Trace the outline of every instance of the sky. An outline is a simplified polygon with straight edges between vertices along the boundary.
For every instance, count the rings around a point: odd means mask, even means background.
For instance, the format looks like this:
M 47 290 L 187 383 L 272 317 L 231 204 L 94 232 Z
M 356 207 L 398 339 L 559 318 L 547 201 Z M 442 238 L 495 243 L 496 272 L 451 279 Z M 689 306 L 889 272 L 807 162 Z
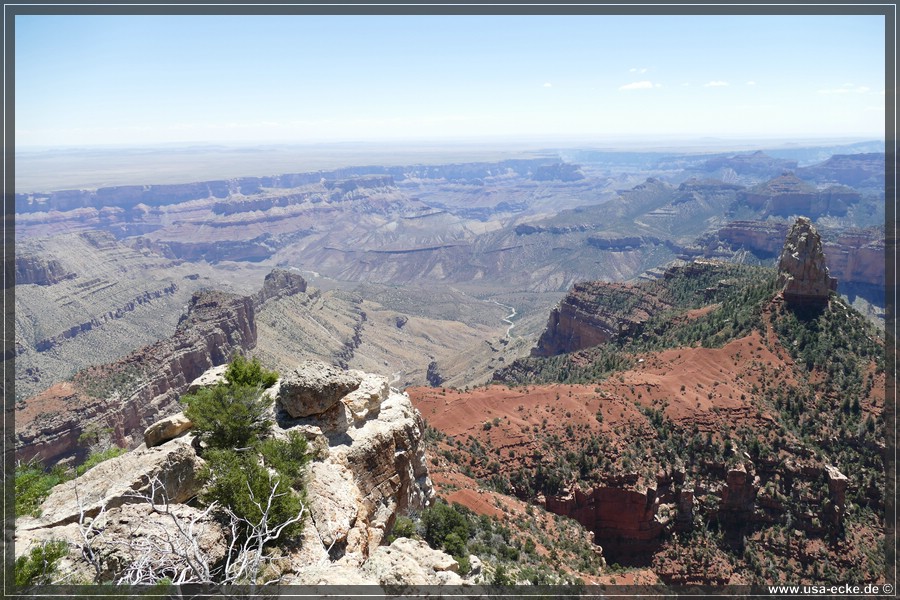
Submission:
M 554 16 L 389 16 L 385 15 L 279 16 L 35 16 L 15 16 L 15 147 L 42 146 L 143 145 L 167 143 L 304 143 L 409 140 L 444 141 L 509 137 L 602 139 L 652 136 L 787 138 L 793 136 L 883 138 L 885 91 L 884 16 L 626 16 L 604 15 Z

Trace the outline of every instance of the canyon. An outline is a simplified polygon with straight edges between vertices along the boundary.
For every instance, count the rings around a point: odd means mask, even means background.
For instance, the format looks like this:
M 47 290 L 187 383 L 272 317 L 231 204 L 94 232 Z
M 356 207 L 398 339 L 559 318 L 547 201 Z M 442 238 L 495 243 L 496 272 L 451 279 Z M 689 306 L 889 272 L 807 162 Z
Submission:
M 425 508 L 424 464 L 428 463 L 437 494 L 483 515 L 524 514 L 530 509 L 571 518 L 608 563 L 626 567 L 635 580 L 673 584 L 759 583 L 759 557 L 770 551 L 780 560 L 774 578 L 793 565 L 809 578 L 817 555 L 847 574 L 859 565 L 868 581 L 877 565 L 857 540 L 883 537 L 884 490 L 876 477 L 884 447 L 874 424 L 882 422 L 884 370 L 873 353 L 880 337 L 853 309 L 865 304 L 868 319 L 883 327 L 885 295 L 883 204 L 882 154 L 833 154 L 814 163 L 757 152 L 711 156 L 700 153 L 617 153 L 585 150 L 530 158 L 434 165 L 358 166 L 273 176 L 16 193 L 15 340 L 5 351 L 15 359 L 16 459 L 68 466 L 83 462 L 89 450 L 78 440 L 91 430 L 109 428 L 114 444 L 141 455 L 148 426 L 177 414 L 192 381 L 238 354 L 256 357 L 285 376 L 314 360 L 321 377 L 350 373 L 375 387 L 370 398 L 342 394 L 349 417 L 330 435 L 334 420 L 306 428 L 309 439 L 350 465 L 368 503 L 350 523 L 382 520 L 328 539 L 361 559 L 292 575 L 298 582 L 351 576 L 372 583 L 397 515 Z M 335 440 L 396 409 L 404 414 L 403 436 L 366 442 L 372 455 L 343 454 Z M 847 363 L 833 364 L 804 326 L 836 327 L 845 318 L 854 336 Z M 313 467 L 325 505 L 313 508 L 316 516 L 347 508 L 341 475 L 322 465 Z M 557 570 L 595 583 L 610 582 L 610 573 L 593 573 L 584 566 Z M 390 465 L 387 456 L 412 449 L 416 467 Z M 380 493 L 390 480 L 391 517 L 379 513 Z M 314 544 L 317 565 L 336 561 Z M 521 534 L 549 556 L 551 543 Z M 393 469 L 414 474 L 396 487 Z M 401 543 L 390 556 L 420 552 Z M 831 410 L 840 425 L 821 422 Z M 458 579 L 432 572 L 429 581 Z

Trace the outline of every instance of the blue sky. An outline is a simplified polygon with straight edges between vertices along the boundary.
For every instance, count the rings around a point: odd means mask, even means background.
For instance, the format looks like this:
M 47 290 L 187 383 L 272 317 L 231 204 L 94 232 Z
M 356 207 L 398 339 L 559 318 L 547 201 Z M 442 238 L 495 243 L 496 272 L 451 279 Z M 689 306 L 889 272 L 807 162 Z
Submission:
M 173 142 L 311 142 L 401 140 L 445 140 L 507 136 L 597 139 L 648 136 L 788 137 L 793 136 L 883 136 L 884 126 L 884 17 L 875 16 L 387 16 L 16 16 L 16 146 L 151 144 Z

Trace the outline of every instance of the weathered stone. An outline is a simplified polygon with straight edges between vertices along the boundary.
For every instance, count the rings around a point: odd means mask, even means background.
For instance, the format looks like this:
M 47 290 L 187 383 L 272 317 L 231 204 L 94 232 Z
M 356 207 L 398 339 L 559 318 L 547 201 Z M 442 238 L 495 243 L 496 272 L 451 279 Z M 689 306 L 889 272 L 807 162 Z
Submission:
M 295 585 L 368 585 L 373 586 L 379 584 L 373 575 L 361 572 L 358 568 L 330 563 L 325 565 L 317 565 L 301 569 L 294 577 L 285 580 L 284 584 Z
M 381 546 L 375 549 L 362 569 L 362 573 L 371 575 L 380 585 L 418 585 L 461 584 L 462 580 L 458 574 L 459 567 L 457 561 L 442 551 L 432 549 L 424 541 L 399 538 L 389 546 Z
M 837 280 L 830 276 L 826 266 L 820 236 L 808 218 L 800 217 L 792 227 L 786 238 L 778 264 L 778 285 L 782 287 L 782 293 L 786 302 L 797 305 L 813 305 L 826 303 L 831 294 L 837 287 Z
M 17 518 L 16 524 L 14 550 L 15 558 L 25 555 L 36 546 L 56 540 L 64 540 L 70 542 L 73 547 L 83 542 L 78 523 L 70 523 L 53 527 L 40 527 L 36 519 L 29 517 Z
M 692 526 L 695 507 L 694 490 L 689 488 L 682 488 L 678 493 L 676 525 L 682 530 L 689 530 Z
M 387 514 L 424 508 L 431 493 L 431 486 L 420 441 L 424 427 L 420 417 L 405 394 L 393 393 L 383 403 L 378 418 L 367 421 L 363 427 L 351 430 L 355 441 L 350 445 L 332 448 L 333 459 L 344 464 L 353 471 L 364 502 L 372 515 Z M 381 505 L 388 507 L 379 511 Z
M 359 492 L 349 471 L 329 462 L 316 462 L 311 465 L 307 487 L 310 510 L 317 527 L 322 543 L 328 546 L 334 543 L 346 542 L 347 536 L 357 519 L 360 501 Z
M 91 523 L 100 533 L 94 536 L 91 546 L 104 570 L 100 576 L 101 580 L 111 580 L 143 556 L 159 565 L 163 560 L 172 561 L 186 570 L 190 564 L 213 566 L 225 557 L 227 546 L 224 528 L 210 515 L 203 515 L 202 510 L 183 504 L 173 504 L 153 507 L 146 503 L 126 505 L 110 510 Z M 193 523 L 189 537 L 180 534 L 174 524 L 176 519 L 183 524 Z M 190 553 L 179 560 L 176 555 L 185 551 Z
M 146 429 L 144 433 L 144 443 L 147 448 L 152 448 L 175 438 L 193 427 L 193 423 L 181 412 L 176 414 L 168 417 L 156 422 Z
M 321 414 L 339 402 L 341 398 L 360 386 L 360 377 L 319 361 L 307 360 L 294 370 L 283 377 L 277 400 L 278 404 L 293 418 L 298 418 Z
M 300 430 L 320 441 L 327 441 L 330 445 L 310 467 L 307 486 L 310 510 L 316 531 L 315 537 L 309 536 L 308 543 L 319 548 L 306 550 L 320 561 L 326 549 L 333 547 L 340 548 L 338 561 L 341 565 L 355 568 L 364 564 L 372 552 L 382 541 L 389 524 L 393 523 L 399 514 L 424 508 L 434 494 L 421 444 L 423 422 L 406 394 L 388 392 L 377 413 L 368 410 L 365 419 L 340 434 L 328 430 L 319 417 L 302 419 L 295 423 L 282 421 L 275 428 L 275 435 L 280 437 L 294 430 Z M 360 374 L 360 378 L 376 384 L 379 396 L 383 378 L 367 378 Z M 339 409 L 350 415 L 344 398 L 327 412 Z M 360 395 L 371 398 L 373 394 Z
M 140 448 L 96 465 L 79 477 L 55 487 L 41 506 L 41 516 L 32 522 L 23 524 L 24 527 L 48 527 L 78 521 L 83 510 L 86 516 L 94 516 L 104 508 L 109 509 L 129 503 L 143 502 L 139 495 L 149 495 L 152 491 L 151 482 L 155 477 L 162 485 L 156 492 L 156 501 L 161 502 L 164 494 L 170 503 L 183 503 L 199 492 L 200 484 L 196 475 L 203 464 L 190 445 L 190 436 L 185 436 L 153 448 Z
M 630 557 L 657 547 L 664 527 L 658 518 L 659 500 L 656 496 L 656 490 L 651 488 L 643 491 L 627 487 L 616 487 L 598 486 L 586 492 L 576 487 L 564 496 L 547 496 L 544 503 L 548 511 L 573 518 L 595 533 L 595 541 L 600 544 L 612 560 L 617 560 L 621 557 Z
M 742 463 L 727 471 L 725 485 L 720 489 L 721 499 L 719 517 L 722 522 L 730 526 L 739 528 L 745 526 L 754 510 L 756 498 L 759 491 L 760 478 L 747 470 Z
M 846 491 L 850 480 L 835 467 L 830 465 L 825 465 L 825 472 L 828 480 L 829 492 L 831 503 L 831 512 L 828 517 L 832 525 L 838 526 L 842 523 L 846 507 Z
M 390 395 L 390 389 L 387 378 L 379 375 L 360 373 L 360 383 L 358 388 L 344 396 L 342 401 L 349 409 L 356 423 L 364 422 L 371 415 L 377 414 L 382 402 Z
M 830 465 L 826 465 L 825 470 L 828 480 L 829 492 L 843 504 L 845 497 L 845 493 L 849 483 L 849 479 L 844 475 L 835 467 Z
M 204 387 L 211 387 L 219 383 L 225 382 L 225 373 L 228 368 L 228 364 L 222 364 L 211 368 L 207 370 L 191 382 L 186 393 L 192 394 Z
M 317 449 L 306 476 L 308 517 L 290 554 L 277 558 L 270 574 L 286 584 L 378 584 L 383 582 L 437 584 L 462 582 L 456 562 L 444 553 L 432 551 L 420 542 L 403 541 L 369 567 L 373 555 L 384 552 L 382 544 L 386 532 L 400 514 L 423 509 L 434 495 L 421 442 L 424 423 L 406 395 L 391 391 L 384 378 L 355 372 L 350 375 L 358 392 L 341 397 L 323 414 L 293 419 L 277 417 L 271 434 L 281 440 L 294 431 L 302 433 Z M 102 577 L 122 569 L 136 557 L 126 546 L 154 534 L 157 518 L 141 512 L 147 501 L 137 496 L 151 494 L 147 481 L 158 475 L 174 512 L 190 508 L 181 504 L 199 491 L 195 474 L 202 464 L 192 448 L 190 433 L 151 448 L 140 447 L 116 459 L 102 463 L 78 479 L 57 487 L 44 504 L 42 518 L 20 518 L 17 522 L 17 543 L 24 548 L 57 535 L 71 541 L 73 553 L 67 572 L 80 574 L 90 581 L 94 576 L 77 550 L 82 541 L 77 523 L 82 517 L 75 489 L 84 507 L 85 524 L 95 518 L 104 529 L 97 547 L 109 565 Z M 105 546 L 107 538 L 126 545 L 117 549 Z M 345 430 L 335 431 L 335 423 L 343 418 Z M 353 414 L 349 406 L 355 407 L 359 418 L 353 427 Z M 276 391 L 285 385 L 283 380 L 274 386 Z M 399 564 L 393 575 L 387 571 Z

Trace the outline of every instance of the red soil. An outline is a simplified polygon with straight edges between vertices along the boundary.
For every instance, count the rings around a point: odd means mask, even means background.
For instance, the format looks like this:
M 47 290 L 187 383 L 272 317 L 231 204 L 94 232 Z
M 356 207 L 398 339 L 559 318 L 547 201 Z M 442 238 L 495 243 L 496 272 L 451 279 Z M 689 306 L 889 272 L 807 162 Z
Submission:
M 70 407 L 72 402 L 77 402 L 79 397 L 73 384 L 69 382 L 61 382 L 52 386 L 39 394 L 28 399 L 24 406 L 16 408 L 15 419 L 17 428 L 21 428 L 32 422 L 40 416 L 46 414 L 51 415 L 65 411 Z
M 720 348 L 681 348 L 645 355 L 632 369 L 617 374 L 595 385 L 536 385 L 513 388 L 495 385 L 464 392 L 450 389 L 416 387 L 407 389 L 413 403 L 430 426 L 466 444 L 470 435 L 497 452 L 489 458 L 498 462 L 505 472 L 509 466 L 531 465 L 531 458 L 546 437 L 556 434 L 562 444 L 578 450 L 583 440 L 597 434 L 613 442 L 624 436 L 653 436 L 648 420 L 638 407 L 656 408 L 680 427 L 718 434 L 723 429 L 736 430 L 744 426 L 754 429 L 766 429 L 775 424 L 775 418 L 753 390 L 763 376 L 777 377 L 787 385 L 796 385 L 789 363 L 767 348 L 761 336 L 755 332 Z M 477 475 L 484 474 L 485 464 L 472 464 Z M 602 415 L 602 424 L 597 419 L 598 410 Z

